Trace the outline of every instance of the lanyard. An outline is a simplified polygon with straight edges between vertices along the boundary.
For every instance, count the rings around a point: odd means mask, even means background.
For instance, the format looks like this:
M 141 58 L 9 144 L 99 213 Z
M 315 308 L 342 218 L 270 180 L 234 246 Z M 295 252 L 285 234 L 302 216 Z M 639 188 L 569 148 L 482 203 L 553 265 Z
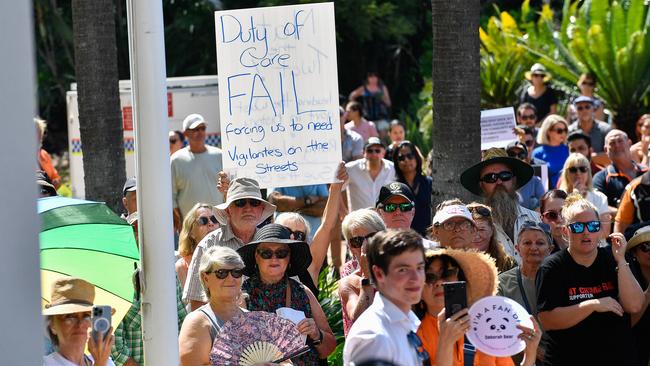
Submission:
M 517 272 L 517 279 L 519 288 L 523 299 L 524 305 L 529 314 L 531 313 L 531 309 L 525 290 L 523 286 L 523 283 L 521 271 L 518 267 Z

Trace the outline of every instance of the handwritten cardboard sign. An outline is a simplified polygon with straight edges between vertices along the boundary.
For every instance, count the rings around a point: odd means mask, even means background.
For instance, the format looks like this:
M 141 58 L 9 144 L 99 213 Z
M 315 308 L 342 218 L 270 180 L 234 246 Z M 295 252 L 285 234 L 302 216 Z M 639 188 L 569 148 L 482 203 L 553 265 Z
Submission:
M 481 111 L 481 150 L 486 150 L 493 147 L 498 147 L 505 148 L 507 144 L 517 139 L 517 137 L 513 131 L 516 125 L 516 121 L 513 107 L 506 107 L 508 108 L 503 108 Z
M 339 119 L 334 10 L 332 3 L 315 4 L 221 11 L 215 12 L 215 20 L 219 85 L 220 118 L 224 169 L 235 176 L 255 178 L 262 187 L 281 187 L 334 182 L 336 165 L 342 160 Z

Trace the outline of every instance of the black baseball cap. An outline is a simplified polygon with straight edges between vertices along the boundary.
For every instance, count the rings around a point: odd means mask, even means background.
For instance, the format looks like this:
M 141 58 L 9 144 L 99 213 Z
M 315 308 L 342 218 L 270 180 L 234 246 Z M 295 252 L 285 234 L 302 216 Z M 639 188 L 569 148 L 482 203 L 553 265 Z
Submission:
M 378 199 L 376 203 L 376 206 L 394 196 L 401 196 L 405 198 L 411 202 L 415 202 L 415 197 L 412 191 L 406 184 L 398 182 L 392 182 L 381 187 Z

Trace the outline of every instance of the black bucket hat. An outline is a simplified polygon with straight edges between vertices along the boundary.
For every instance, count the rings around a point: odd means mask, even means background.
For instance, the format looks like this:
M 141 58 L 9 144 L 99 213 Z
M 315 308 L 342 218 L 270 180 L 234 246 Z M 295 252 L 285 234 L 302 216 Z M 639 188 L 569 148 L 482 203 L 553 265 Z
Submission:
M 247 276 L 251 277 L 257 273 L 255 257 L 255 252 L 258 244 L 265 243 L 273 243 L 288 244 L 290 251 L 290 261 L 286 273 L 289 276 L 296 276 L 306 271 L 311 263 L 312 259 L 309 246 L 306 242 L 292 239 L 292 234 L 290 230 L 284 226 L 279 224 L 269 224 L 259 229 L 258 229 L 251 242 L 237 250 L 244 262 L 245 266 L 243 273 Z
M 483 168 L 492 164 L 501 163 L 510 167 L 517 181 L 517 189 L 521 187 L 530 181 L 534 174 L 534 170 L 532 166 L 527 163 L 515 158 L 508 157 L 506 152 L 500 148 L 491 148 L 486 151 L 482 161 L 465 170 L 460 177 L 460 181 L 464 188 L 477 195 L 482 195 L 482 191 L 480 187 L 480 173 Z

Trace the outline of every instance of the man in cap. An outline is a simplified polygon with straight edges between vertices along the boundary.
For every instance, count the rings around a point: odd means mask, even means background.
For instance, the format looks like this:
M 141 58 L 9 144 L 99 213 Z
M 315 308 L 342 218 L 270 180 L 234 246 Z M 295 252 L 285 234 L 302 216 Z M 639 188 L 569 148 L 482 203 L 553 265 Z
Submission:
M 223 196 L 216 187 L 217 175 L 222 169 L 222 153 L 220 149 L 205 144 L 207 121 L 199 114 L 190 114 L 183 120 L 183 132 L 188 141 L 188 145 L 174 153 L 171 158 L 172 193 L 174 212 L 174 221 L 176 230 L 180 232 L 180 226 L 183 218 L 197 202 L 205 202 L 215 205 L 223 203 Z
M 440 247 L 456 249 L 470 249 L 472 246 L 472 242 L 476 232 L 476 224 L 471 213 L 463 203 L 457 199 L 453 199 L 441 203 L 437 208 L 432 224 L 432 232 L 433 236 L 437 241 Z
M 215 214 L 221 226 L 205 236 L 197 246 L 191 260 L 183 293 L 183 300 L 191 304 L 192 311 L 208 301 L 201 286 L 199 271 L 200 260 L 203 253 L 213 246 L 226 246 L 236 250 L 243 246 L 251 241 L 259 225 L 272 215 L 276 211 L 276 206 L 266 201 L 262 197 L 258 183 L 254 180 L 249 178 L 237 178 L 229 183 L 226 202 L 215 206 Z
M 585 134 L 590 137 L 593 151 L 598 154 L 604 152 L 604 147 L 605 137 L 610 130 L 611 132 L 611 127 L 605 122 L 596 120 L 594 114 L 595 110 L 594 105 L 594 100 L 587 96 L 578 96 L 573 102 L 576 111 L 577 117 L 576 121 L 569 126 L 569 133 L 576 131 L 581 131 Z
M 460 179 L 463 186 L 472 193 L 483 196 L 486 205 L 491 206 L 493 218 L 497 228 L 497 239 L 504 247 L 507 253 L 519 262 L 521 259 L 515 249 L 515 244 L 522 224 L 526 221 L 541 222 L 539 214 L 520 205 L 518 201 L 516 190 L 526 184 L 534 174 L 533 168 L 523 161 L 508 156 L 503 149 L 493 148 L 487 150 L 482 161 L 467 169 L 462 173 Z
M 379 197 L 376 203 L 376 209 L 388 229 L 408 229 L 412 228 L 413 220 L 415 216 L 415 196 L 409 186 L 403 183 L 397 182 L 392 182 L 381 187 Z M 437 246 L 436 243 L 423 238 L 423 244 L 426 250 Z
M 346 164 L 349 177 L 349 183 L 347 189 L 347 199 L 348 209 L 351 211 L 363 208 L 369 208 L 374 206 L 382 186 L 395 180 L 395 170 L 392 162 L 384 159 L 385 151 L 385 147 L 379 138 L 375 137 L 370 137 L 364 148 L 364 158 L 356 160 Z
M 610 212 L 615 213 L 618 207 L 626 186 L 635 178 L 643 174 L 648 169 L 636 163 L 632 158 L 630 150 L 631 142 L 626 133 L 617 129 L 609 131 L 605 138 L 605 150 L 612 163 L 598 173 L 593 178 L 593 187 L 607 196 L 610 208 Z
M 544 186 L 539 176 L 533 176 L 530 181 L 518 189 L 519 199 L 519 203 L 524 207 L 533 210 L 537 209 L 540 205 L 540 201 L 545 192 Z M 523 161 L 530 164 L 528 150 L 525 144 L 518 141 L 514 141 L 507 145 L 506 151 L 509 157 L 512 157 Z

